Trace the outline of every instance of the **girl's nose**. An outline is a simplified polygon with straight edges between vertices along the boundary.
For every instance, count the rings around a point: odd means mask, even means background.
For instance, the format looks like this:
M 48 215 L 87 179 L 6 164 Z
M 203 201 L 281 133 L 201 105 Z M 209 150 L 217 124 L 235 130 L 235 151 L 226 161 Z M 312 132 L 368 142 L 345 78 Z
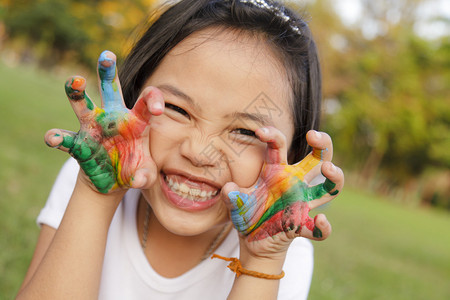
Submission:
M 190 161 L 194 166 L 199 167 L 212 167 L 216 166 L 225 161 L 225 157 L 224 154 L 220 148 L 220 144 L 218 139 L 213 138 L 195 137 L 186 138 L 181 144 L 180 151 L 181 155 Z

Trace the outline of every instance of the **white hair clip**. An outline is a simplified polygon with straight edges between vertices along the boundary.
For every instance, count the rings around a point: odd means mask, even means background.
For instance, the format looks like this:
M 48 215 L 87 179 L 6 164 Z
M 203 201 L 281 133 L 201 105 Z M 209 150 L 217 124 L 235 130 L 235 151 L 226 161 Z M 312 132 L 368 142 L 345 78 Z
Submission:
M 268 10 L 272 12 L 277 16 L 284 20 L 284 22 L 288 23 L 292 30 L 298 34 L 301 35 L 301 30 L 295 25 L 291 19 L 291 17 L 286 14 L 283 9 L 281 9 L 271 3 L 269 3 L 264 0 L 240 0 L 241 3 L 249 3 L 260 8 Z

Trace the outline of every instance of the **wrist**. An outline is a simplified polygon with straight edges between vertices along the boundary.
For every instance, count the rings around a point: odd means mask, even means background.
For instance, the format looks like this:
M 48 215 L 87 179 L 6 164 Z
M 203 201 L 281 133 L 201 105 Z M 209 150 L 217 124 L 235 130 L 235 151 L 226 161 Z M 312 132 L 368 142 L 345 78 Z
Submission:
M 77 181 L 75 186 L 74 193 L 80 196 L 79 199 L 83 199 L 88 202 L 88 205 L 93 206 L 99 206 L 102 208 L 106 209 L 110 208 L 115 210 L 124 196 L 127 190 L 119 189 L 113 192 L 107 194 L 101 193 L 97 191 L 93 188 L 91 183 L 86 179 L 80 169 L 80 173 L 78 174 Z
M 249 251 L 248 248 L 241 243 L 240 250 L 240 260 L 243 268 L 263 273 L 270 274 L 280 274 L 282 271 L 287 251 L 280 251 L 275 253 L 265 254 L 256 254 Z

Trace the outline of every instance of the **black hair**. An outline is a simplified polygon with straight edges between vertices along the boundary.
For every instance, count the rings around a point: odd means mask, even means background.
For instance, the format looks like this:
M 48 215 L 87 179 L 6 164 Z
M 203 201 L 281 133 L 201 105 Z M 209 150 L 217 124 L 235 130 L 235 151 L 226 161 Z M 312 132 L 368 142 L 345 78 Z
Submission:
M 132 107 L 145 83 L 170 50 L 191 34 L 200 30 L 215 26 L 262 34 L 278 53 L 286 69 L 292 90 L 292 105 L 294 125 L 294 135 L 288 155 L 288 163 L 294 163 L 302 159 L 310 150 L 306 142 L 306 132 L 311 129 L 318 129 L 320 120 L 321 92 L 321 78 L 320 69 L 316 46 L 308 26 L 298 15 L 278 2 L 268 0 L 264 2 L 270 5 L 268 9 L 247 1 L 231 0 L 182 0 L 167 9 L 153 22 L 132 49 L 122 65 L 119 75 L 125 101 L 128 107 Z

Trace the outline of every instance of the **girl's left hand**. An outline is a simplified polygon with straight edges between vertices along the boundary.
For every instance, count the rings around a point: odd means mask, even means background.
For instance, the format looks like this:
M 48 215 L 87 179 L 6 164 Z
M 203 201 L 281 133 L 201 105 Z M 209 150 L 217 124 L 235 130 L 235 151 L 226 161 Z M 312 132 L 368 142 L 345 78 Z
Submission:
M 156 166 L 149 152 L 149 142 L 150 122 L 153 115 L 163 114 L 164 106 L 163 94 L 157 88 L 149 87 L 145 88 L 131 110 L 126 107 L 122 94 L 116 67 L 116 57 L 111 51 L 105 51 L 99 56 L 98 65 L 99 84 L 102 101 L 102 107 L 97 107 L 90 99 L 85 91 L 87 81 L 82 77 L 78 76 L 70 78 L 66 83 L 66 93 L 74 111 L 80 121 L 80 129 L 77 133 L 59 129 L 53 129 L 47 132 L 45 139 L 47 145 L 69 153 L 77 160 L 82 170 L 79 178 L 94 190 L 104 194 L 108 194 L 123 191 L 130 188 L 148 188 L 154 183 L 156 176 Z
M 239 188 L 235 183 L 228 183 L 222 190 L 227 196 L 232 220 L 235 226 L 241 234 L 246 249 L 253 255 L 263 257 L 275 257 L 286 252 L 293 239 L 300 236 L 316 240 L 322 240 L 327 238 L 331 232 L 331 226 L 323 214 L 319 214 L 313 220 L 308 214 L 310 210 L 334 199 L 342 188 L 344 183 L 344 176 L 342 170 L 336 167 L 330 162 L 332 158 L 332 140 L 327 134 L 310 130 L 307 135 L 307 142 L 314 150 L 296 165 L 287 165 L 287 145 L 285 136 L 278 130 L 272 127 L 268 127 L 256 130 L 257 135 L 261 141 L 266 142 L 268 146 L 264 165 L 259 178 L 254 186 L 247 188 Z M 306 183 L 321 173 L 326 177 L 325 182 L 311 187 Z

